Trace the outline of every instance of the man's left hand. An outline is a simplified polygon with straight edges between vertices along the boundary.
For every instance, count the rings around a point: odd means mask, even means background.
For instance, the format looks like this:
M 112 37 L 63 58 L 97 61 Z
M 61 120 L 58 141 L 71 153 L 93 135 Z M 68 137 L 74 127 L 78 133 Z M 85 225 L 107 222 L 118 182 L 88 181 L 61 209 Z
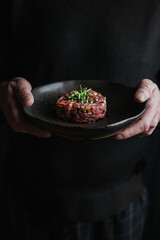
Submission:
M 134 97 L 136 101 L 140 103 L 145 102 L 147 99 L 148 101 L 145 112 L 144 113 L 139 120 L 124 129 L 118 134 L 115 137 L 116 140 L 126 139 L 136 135 L 143 136 L 147 136 L 152 134 L 158 124 L 160 120 L 160 92 L 158 87 L 155 83 L 148 79 L 143 79 L 140 83 Z

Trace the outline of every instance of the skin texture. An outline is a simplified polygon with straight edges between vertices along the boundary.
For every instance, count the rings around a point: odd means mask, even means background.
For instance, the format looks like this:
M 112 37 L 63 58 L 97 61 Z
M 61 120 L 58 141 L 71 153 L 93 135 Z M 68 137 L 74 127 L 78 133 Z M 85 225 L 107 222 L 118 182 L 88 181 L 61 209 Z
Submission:
M 134 97 L 136 102 L 141 102 L 139 103 L 146 101 L 148 98 L 148 102 L 145 113 L 143 114 L 139 120 L 123 130 L 122 132 L 115 137 L 115 139 L 120 140 L 129 138 L 136 135 L 143 136 L 147 136 L 152 134 L 160 120 L 160 92 L 157 85 L 150 80 L 148 79 L 142 79 L 138 87 Z
M 21 110 L 21 105 L 26 106 L 30 106 L 33 104 L 34 100 L 33 96 L 31 92 L 32 88 L 29 82 L 25 79 L 20 77 L 16 77 L 7 82 L 0 83 L 0 108 L 5 116 L 10 126 L 15 132 L 28 133 L 38 137 L 47 138 L 51 136 L 51 133 L 40 128 L 31 123 L 23 114 Z M 157 85 L 148 79 L 143 79 L 138 86 L 134 97 L 136 102 L 145 102 L 148 98 L 148 103 L 145 112 L 139 120 L 128 127 L 115 136 L 115 139 L 118 140 L 126 139 L 132 137 L 136 135 L 143 136 L 147 136 L 152 134 L 160 120 L 160 92 Z
M 34 100 L 33 96 L 31 92 L 32 88 L 29 82 L 23 78 L 15 78 L 8 82 L 5 82 L 0 85 L 0 107 L 8 122 L 10 126 L 15 132 L 28 133 L 38 137 L 46 138 L 52 136 L 49 132 L 42 129 L 36 126 L 29 121 L 23 114 L 21 110 L 21 105 L 26 106 L 30 106 L 33 104 Z

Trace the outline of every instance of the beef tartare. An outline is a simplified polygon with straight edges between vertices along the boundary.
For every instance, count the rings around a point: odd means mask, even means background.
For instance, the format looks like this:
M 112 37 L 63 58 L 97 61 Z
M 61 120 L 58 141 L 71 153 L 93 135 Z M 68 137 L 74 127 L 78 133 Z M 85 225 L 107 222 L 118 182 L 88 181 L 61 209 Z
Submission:
M 56 103 L 56 112 L 58 117 L 66 121 L 68 121 L 80 123 L 89 123 L 94 122 L 105 117 L 106 112 L 107 108 L 106 103 L 106 97 L 103 96 L 99 93 L 91 89 L 83 88 L 80 85 L 80 89 L 79 91 L 75 90 L 73 90 L 58 98 L 58 100 Z

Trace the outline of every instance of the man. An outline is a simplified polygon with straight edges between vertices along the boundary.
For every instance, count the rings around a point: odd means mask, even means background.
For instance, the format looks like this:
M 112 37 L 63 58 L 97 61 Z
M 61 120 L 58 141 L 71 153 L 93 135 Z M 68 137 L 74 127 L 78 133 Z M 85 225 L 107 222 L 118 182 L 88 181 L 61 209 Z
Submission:
M 160 119 L 160 96 L 158 87 L 155 83 L 160 64 L 160 35 L 159 31 L 160 23 L 159 13 L 160 5 L 157 1 L 95 1 L 48 1 L 44 3 L 37 1 L 13 2 L 6 24 L 11 33 L 4 34 L 4 43 L 9 42 L 5 52 L 5 57 L 8 68 L 3 70 L 1 76 L 3 81 L 0 86 L 0 107 L 11 129 L 10 134 L 10 147 L 6 164 L 7 220 L 6 228 L 10 230 L 10 239 L 52 239 L 96 239 L 141 240 L 146 214 L 147 197 L 140 178 L 140 173 L 143 167 L 145 154 L 148 138 L 139 138 L 152 134 Z M 78 141 L 60 138 L 32 124 L 22 113 L 21 106 L 31 106 L 34 101 L 31 91 L 32 87 L 47 83 L 68 79 L 106 79 L 106 81 L 117 82 L 132 86 L 138 85 L 134 101 L 143 102 L 148 100 L 147 108 L 140 120 L 125 129 L 119 134 L 114 137 L 105 139 L 92 141 L 86 140 Z

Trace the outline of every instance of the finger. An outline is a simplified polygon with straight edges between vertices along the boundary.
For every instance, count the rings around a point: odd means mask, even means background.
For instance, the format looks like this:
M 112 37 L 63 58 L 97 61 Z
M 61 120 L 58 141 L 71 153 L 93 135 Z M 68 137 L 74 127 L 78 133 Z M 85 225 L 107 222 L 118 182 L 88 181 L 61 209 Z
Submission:
M 33 124 L 20 113 L 22 112 L 14 110 L 7 118 L 8 121 L 10 125 L 13 130 L 13 131 L 17 132 L 26 133 L 36 136 L 36 137 L 47 138 L 51 136 L 51 134 L 50 132 L 43 129 Z
M 143 79 L 139 85 L 139 86 L 136 92 L 134 97 L 137 102 L 143 102 L 150 98 L 150 97 L 156 89 L 158 89 L 157 85 L 155 83 L 148 79 Z
M 34 100 L 33 96 L 31 92 L 32 88 L 31 84 L 25 79 L 20 77 L 15 77 L 17 78 L 13 78 L 10 82 L 10 85 L 15 93 L 18 100 L 20 104 L 22 104 L 24 106 L 31 106 L 33 104 Z
M 130 125 L 130 126 L 123 129 L 120 133 L 115 136 L 116 141 L 117 140 L 121 140 L 129 138 L 139 134 L 143 132 L 141 131 L 142 127 L 140 123 L 139 124 L 140 119 L 135 125 L 135 123 Z
M 150 126 L 149 130 L 140 134 L 140 136 L 148 136 L 152 134 L 156 128 L 157 124 L 158 126 L 159 120 L 159 112 L 157 112 L 157 113 L 153 119 Z
M 144 132 L 137 135 L 138 137 L 142 137 L 149 136 L 154 132 L 155 128 L 151 127 L 147 132 Z
M 18 103 L 15 99 L 14 92 L 13 93 L 11 86 L 9 89 L 9 96 L 6 101 L 6 106 L 3 110 L 9 124 L 13 130 L 13 131 L 18 132 L 23 132 L 31 134 L 38 137 L 42 137 L 46 138 L 51 136 L 50 132 L 47 131 L 33 124 L 27 119 L 24 116 L 21 111 L 20 107 Z
M 135 123 L 124 129 L 120 134 L 115 137 L 117 140 L 129 138 L 135 135 L 143 134 L 144 133 L 148 133 L 145 135 L 148 135 L 153 132 L 159 121 L 160 117 L 160 110 L 159 106 L 160 102 L 160 95 L 159 90 L 157 86 L 151 82 L 148 92 L 148 95 L 150 90 L 151 95 L 148 101 L 148 103 L 145 111 L 141 118 Z M 142 86 L 144 86 L 143 84 L 143 80 L 142 82 Z M 145 81 L 144 81 L 145 83 L 147 82 Z M 140 86 L 139 90 L 141 88 Z M 150 128 L 150 132 L 149 130 Z
M 143 134 L 143 136 L 152 134 L 152 133 L 155 129 L 159 121 L 159 113 L 157 113 L 157 115 L 154 119 L 153 121 L 147 120 L 148 116 L 145 116 L 140 119 L 135 123 L 131 124 L 130 126 L 125 128 L 121 133 L 115 136 L 115 139 L 118 140 L 126 139 L 132 137 L 136 135 Z
M 26 119 L 22 116 L 20 116 L 20 120 L 21 124 L 20 125 L 16 125 L 18 124 L 16 123 L 14 131 L 23 133 L 27 133 L 35 136 L 41 138 L 47 138 L 51 137 L 51 133 L 50 132 L 43 129 L 33 124 L 28 120 Z M 16 128 L 17 126 L 18 128 L 18 129 Z
M 159 107 L 158 109 L 156 105 L 157 104 L 153 104 L 152 101 L 154 102 L 154 96 L 149 102 L 145 112 L 144 113 L 140 119 L 136 122 L 127 127 L 119 134 L 115 137 L 116 139 L 117 140 L 126 139 L 134 136 L 137 135 L 145 133 L 149 133 L 145 135 L 148 135 L 153 132 L 157 125 L 159 121 L 160 117 Z M 148 132 L 151 127 L 153 131 Z

